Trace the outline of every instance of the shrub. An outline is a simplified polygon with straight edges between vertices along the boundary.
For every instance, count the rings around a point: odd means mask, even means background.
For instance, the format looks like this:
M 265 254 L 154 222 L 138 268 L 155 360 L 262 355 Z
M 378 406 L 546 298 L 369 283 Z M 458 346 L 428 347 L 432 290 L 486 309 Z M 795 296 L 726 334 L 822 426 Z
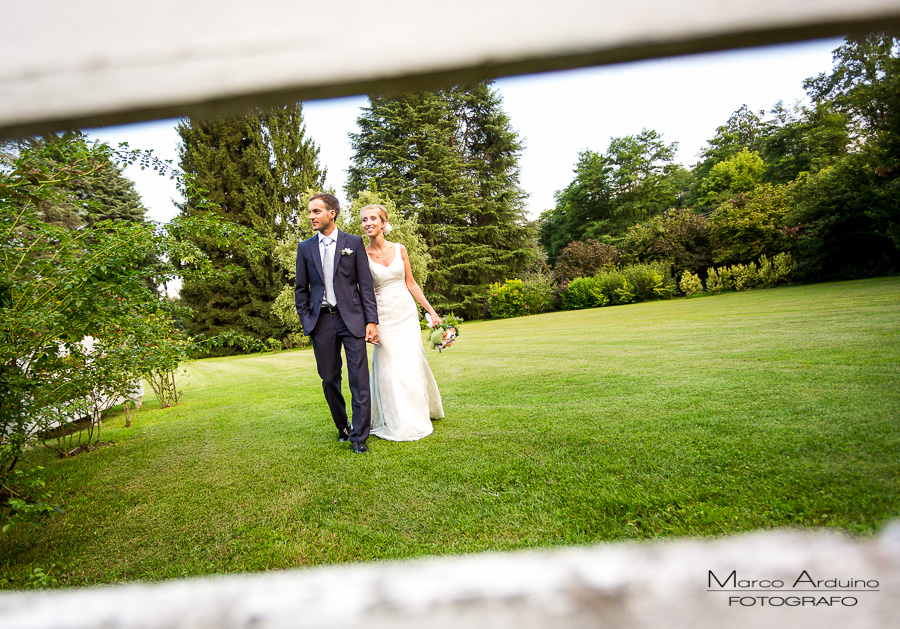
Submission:
M 490 316 L 494 318 L 505 318 L 522 316 L 528 313 L 522 279 L 508 279 L 502 283 L 498 282 L 490 285 L 488 291 L 488 307 Z
M 595 278 L 595 293 L 603 298 L 602 300 L 598 299 L 599 305 L 615 305 L 631 303 L 634 298 L 633 287 L 627 286 L 628 282 L 624 275 L 617 268 L 599 273 Z
M 739 264 L 731 266 L 731 272 L 733 279 L 733 286 L 736 291 L 748 290 L 757 286 L 759 282 L 759 278 L 757 268 L 755 262 L 751 262 L 747 265 Z
M 796 267 L 796 263 L 791 254 L 782 252 L 778 254 L 774 257 L 773 264 L 774 269 L 775 283 L 787 282 L 789 277 Z
M 729 267 L 723 267 L 718 267 L 718 273 L 722 284 L 723 290 L 734 290 L 734 282 L 732 269 Z
M 613 268 L 619 259 L 619 252 L 614 246 L 594 240 L 574 241 L 570 243 L 561 251 L 557 261 L 556 271 L 560 281 L 565 282 L 578 277 L 592 276 L 605 268 Z
M 607 305 L 611 302 L 604 292 L 600 284 L 595 280 L 593 287 L 590 289 L 598 307 L 602 307 Z
M 593 277 L 578 277 L 569 282 L 561 296 L 563 309 L 570 310 L 596 307 L 601 305 L 595 294 L 597 287 L 597 283 Z
M 635 262 L 666 261 L 672 264 L 677 274 L 686 270 L 697 271 L 709 265 L 712 261 L 710 234 L 706 216 L 695 214 L 691 208 L 667 210 L 663 215 L 654 217 L 642 223 L 638 223 L 630 227 L 622 246 L 623 254 Z
M 548 273 L 542 273 L 537 272 L 526 274 L 522 276 L 522 290 L 526 308 L 528 314 L 535 314 L 553 309 L 552 308 L 553 302 L 557 285 L 554 276 Z
M 304 348 L 309 344 L 310 340 L 309 336 L 307 336 L 299 332 L 295 333 L 288 333 L 285 337 L 282 342 L 285 349 L 291 349 L 295 347 L 300 348 Z
M 699 277 L 689 271 L 685 270 L 679 282 L 679 286 L 681 290 L 687 297 L 702 292 L 703 286 Z
M 707 274 L 706 287 L 707 291 L 718 294 L 724 290 L 724 285 L 715 267 L 709 267 L 707 270 Z
M 776 283 L 775 270 L 773 265 L 766 255 L 762 255 L 759 259 L 758 278 L 758 285 L 762 287 L 771 287 Z
M 618 303 L 625 304 L 633 302 L 635 299 L 634 286 L 625 278 L 622 286 L 615 291 L 617 297 Z
M 794 268 L 795 264 L 791 255 L 787 253 L 778 253 L 771 263 L 765 255 L 759 257 L 759 266 L 755 263 L 733 265 L 729 267 L 710 267 L 707 271 L 708 275 L 706 283 L 707 290 L 718 294 L 723 290 L 747 290 L 759 286 L 769 287 L 787 280 Z
M 656 263 L 632 265 L 622 269 L 622 273 L 631 286 L 635 301 L 649 301 L 657 299 L 670 297 L 675 292 L 676 284 L 670 273 L 670 266 L 666 263 Z

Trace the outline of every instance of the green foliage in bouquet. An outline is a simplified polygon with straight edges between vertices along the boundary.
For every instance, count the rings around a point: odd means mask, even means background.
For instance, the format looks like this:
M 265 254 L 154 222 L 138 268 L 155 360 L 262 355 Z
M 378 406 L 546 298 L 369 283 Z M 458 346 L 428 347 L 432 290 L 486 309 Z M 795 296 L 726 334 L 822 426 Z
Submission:
M 440 351 L 452 345 L 455 340 L 459 335 L 459 325 L 462 320 L 458 318 L 452 313 L 443 317 L 440 324 L 434 327 L 429 336 L 428 341 L 432 348 Z

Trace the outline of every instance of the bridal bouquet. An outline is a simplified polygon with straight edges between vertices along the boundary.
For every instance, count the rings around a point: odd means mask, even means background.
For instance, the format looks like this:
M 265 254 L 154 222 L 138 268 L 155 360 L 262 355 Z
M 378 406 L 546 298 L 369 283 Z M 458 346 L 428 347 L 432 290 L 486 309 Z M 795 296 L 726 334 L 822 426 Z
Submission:
M 452 314 L 443 318 L 441 323 L 435 326 L 432 323 L 430 315 L 427 312 L 425 316 L 428 327 L 432 329 L 429 339 L 432 349 L 436 349 L 440 352 L 444 349 L 448 348 L 452 345 L 459 333 L 459 320 Z

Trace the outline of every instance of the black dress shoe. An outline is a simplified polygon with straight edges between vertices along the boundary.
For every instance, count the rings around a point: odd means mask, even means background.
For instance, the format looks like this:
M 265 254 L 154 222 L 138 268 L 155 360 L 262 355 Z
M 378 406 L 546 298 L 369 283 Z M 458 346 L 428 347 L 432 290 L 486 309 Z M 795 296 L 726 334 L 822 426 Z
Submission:
M 339 430 L 338 437 L 339 442 L 345 442 L 349 441 L 349 431 L 347 428 L 343 428 L 345 429 Z
M 353 451 L 358 454 L 361 454 L 369 452 L 369 448 L 367 447 L 365 443 L 353 443 Z

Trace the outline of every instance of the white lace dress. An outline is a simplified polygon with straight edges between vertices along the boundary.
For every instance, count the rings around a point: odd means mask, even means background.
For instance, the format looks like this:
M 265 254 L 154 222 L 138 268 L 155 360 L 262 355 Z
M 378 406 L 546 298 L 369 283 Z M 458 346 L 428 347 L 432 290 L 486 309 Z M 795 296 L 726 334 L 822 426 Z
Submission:
M 388 267 L 369 260 L 377 304 L 379 321 L 378 326 L 379 344 L 374 347 L 370 378 L 371 400 L 371 434 L 393 441 L 409 441 L 421 439 L 433 432 L 431 420 L 444 417 L 440 393 L 427 361 L 414 298 L 406 287 L 404 266 L 398 243 L 394 243 L 394 258 Z

